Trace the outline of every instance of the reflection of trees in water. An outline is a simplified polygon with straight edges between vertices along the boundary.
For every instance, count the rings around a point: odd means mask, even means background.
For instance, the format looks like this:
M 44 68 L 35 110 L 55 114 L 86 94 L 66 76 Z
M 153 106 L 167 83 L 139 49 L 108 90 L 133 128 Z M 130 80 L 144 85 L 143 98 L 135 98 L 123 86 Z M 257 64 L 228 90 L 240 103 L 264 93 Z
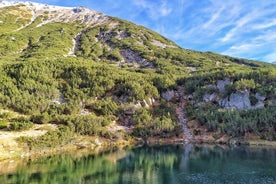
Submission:
M 120 183 L 153 183 L 151 184 L 159 183 L 163 183 L 165 182 L 170 183 L 171 177 L 171 173 L 173 173 L 173 169 L 176 164 L 179 163 L 179 158 L 177 153 L 178 149 L 175 147 L 153 146 L 151 147 L 143 147 L 134 149 L 131 154 L 127 157 L 120 160 L 118 166 L 120 174 L 121 172 L 120 179 Z
M 196 176 L 208 173 L 208 179 L 214 182 L 218 174 L 225 177 L 232 177 L 230 172 L 236 171 L 242 174 L 236 173 L 237 176 L 244 177 L 240 175 L 249 171 L 253 168 L 259 167 L 267 168 L 273 179 L 273 174 L 276 175 L 276 168 L 275 164 L 276 158 L 276 150 L 267 148 L 252 148 L 250 149 L 242 147 L 233 148 L 217 146 L 205 146 L 187 145 L 184 147 L 180 145 L 173 146 L 162 146 L 140 147 L 127 151 L 123 151 L 107 153 L 94 156 L 85 156 L 77 158 L 67 155 L 62 155 L 39 159 L 35 161 L 31 161 L 26 164 L 15 173 L 0 176 L 1 183 L 94 183 L 149 183 L 153 184 L 158 183 L 183 183 L 191 181 L 191 176 Z M 225 176 L 225 172 L 229 172 L 229 176 Z

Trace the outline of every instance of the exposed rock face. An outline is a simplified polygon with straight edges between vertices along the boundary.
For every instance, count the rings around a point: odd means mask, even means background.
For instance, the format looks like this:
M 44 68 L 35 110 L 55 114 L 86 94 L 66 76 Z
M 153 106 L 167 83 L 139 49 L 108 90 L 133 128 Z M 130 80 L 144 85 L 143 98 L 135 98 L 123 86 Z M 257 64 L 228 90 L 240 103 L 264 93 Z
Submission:
M 251 105 L 250 98 L 250 94 L 248 91 L 244 91 L 242 92 L 238 92 L 231 94 L 229 98 L 221 99 L 219 102 L 220 106 L 225 108 L 228 109 L 246 109 L 246 110 L 259 108 L 263 108 L 264 107 L 264 103 L 260 100 L 264 100 L 264 98 L 257 95 L 259 97 L 258 101 L 259 100 L 257 104 L 253 105 Z
M 74 7 L 76 8 L 67 7 L 53 6 L 44 4 L 29 2 L 18 2 L 0 1 L 0 8 L 2 7 L 11 6 L 15 6 L 20 5 L 28 7 L 32 14 L 32 19 L 29 21 L 32 21 L 26 25 L 30 25 L 36 18 L 40 16 L 44 17 L 42 22 L 41 23 L 36 26 L 39 27 L 52 22 L 78 22 L 86 26 L 90 26 L 96 24 L 107 22 L 109 20 L 108 16 L 105 15 L 96 11 L 83 7 Z M 46 11 L 47 13 L 47 17 L 46 19 L 45 13 Z
M 153 98 L 148 98 L 148 102 L 145 98 L 144 100 L 140 102 L 138 101 L 134 103 L 134 107 L 136 108 L 143 107 L 149 108 L 149 107 L 154 105 L 155 101 L 155 99 Z
M 230 79 L 228 78 L 223 79 L 225 80 L 221 80 L 217 81 L 217 87 L 220 93 L 223 93 L 225 90 L 225 86 L 230 84 Z
M 161 43 L 161 42 L 157 40 L 153 40 L 152 43 L 152 44 L 157 46 L 163 48 L 163 49 L 167 47 L 172 48 L 176 48 L 176 46 L 171 45 L 167 45 L 163 43 Z
M 256 96 L 254 97 L 260 101 L 264 101 L 266 97 L 262 96 L 258 93 L 257 93 L 254 95 Z
M 247 91 L 243 92 L 237 92 L 230 95 L 229 99 L 225 98 L 225 99 L 220 100 L 220 105 L 225 108 L 230 109 L 251 109 L 251 106 L 249 96 L 249 92 Z
M 141 103 L 142 106 L 148 108 L 149 106 L 146 101 L 145 98 Z
M 210 94 L 205 94 L 203 97 L 203 101 L 205 102 L 209 102 L 213 101 L 217 98 L 218 94 L 217 93 L 214 93 Z
M 154 105 L 155 101 L 155 99 L 153 98 L 149 98 L 149 105 L 152 105 L 150 106 Z
M 52 100 L 51 102 L 59 104 L 66 104 L 67 103 L 64 96 L 61 92 L 62 91 L 58 91 L 58 97 Z
M 131 63 L 137 66 L 138 67 L 143 67 L 152 68 L 154 67 L 152 63 L 147 60 L 143 58 L 137 53 L 130 49 L 125 49 L 120 52 L 126 63 Z
M 116 35 L 116 38 L 120 40 L 124 39 L 125 38 L 130 36 L 129 33 L 128 33 L 124 31 L 120 31 L 118 35 Z
M 168 91 L 164 92 L 161 94 L 162 98 L 163 98 L 168 101 L 172 100 L 173 99 L 175 95 L 175 91 L 171 90 L 166 90 Z

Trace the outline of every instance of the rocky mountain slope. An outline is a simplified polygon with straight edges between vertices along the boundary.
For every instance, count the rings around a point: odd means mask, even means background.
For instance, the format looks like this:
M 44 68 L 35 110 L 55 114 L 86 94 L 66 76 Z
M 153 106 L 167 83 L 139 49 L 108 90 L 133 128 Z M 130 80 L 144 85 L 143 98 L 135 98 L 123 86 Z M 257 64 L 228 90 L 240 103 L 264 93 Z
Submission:
M 271 140 L 276 140 L 276 110 L 275 106 L 276 96 L 276 65 L 226 56 L 210 52 L 200 52 L 184 49 L 160 35 L 144 27 L 82 7 L 72 8 L 52 6 L 29 2 L 14 2 L 0 1 L 0 104 L 2 109 L 7 109 L 24 114 L 23 118 L 16 118 L 8 113 L 0 113 L 0 126 L 3 130 L 10 129 L 23 129 L 37 123 L 50 123 L 59 125 L 59 128 L 44 135 L 36 141 L 31 138 L 21 138 L 32 148 L 52 146 L 44 142 L 59 140 L 58 143 L 63 144 L 67 142 L 71 135 L 95 135 L 112 140 L 125 139 L 131 137 L 141 137 L 146 139 L 150 137 L 178 137 L 188 140 L 195 140 L 210 134 L 213 140 L 217 140 L 226 135 L 230 138 L 243 137 L 250 135 L 264 139 Z M 126 126 L 126 132 L 110 131 L 110 125 Z

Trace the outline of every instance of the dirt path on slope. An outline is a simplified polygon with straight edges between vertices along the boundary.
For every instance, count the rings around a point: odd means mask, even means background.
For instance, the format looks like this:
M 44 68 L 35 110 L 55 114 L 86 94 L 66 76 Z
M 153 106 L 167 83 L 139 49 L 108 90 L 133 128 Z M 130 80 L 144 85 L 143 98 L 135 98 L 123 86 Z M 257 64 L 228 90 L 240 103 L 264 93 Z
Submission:
M 183 99 L 183 89 L 181 88 L 179 88 L 177 94 L 178 92 L 178 97 L 180 102 L 179 103 L 177 107 L 176 108 L 176 113 L 178 117 L 179 121 L 182 126 L 183 132 L 186 137 L 185 142 L 190 143 L 188 142 L 193 142 L 194 140 L 194 138 L 188 126 L 187 125 L 187 119 L 186 114 L 184 109 L 185 105 L 185 99 Z

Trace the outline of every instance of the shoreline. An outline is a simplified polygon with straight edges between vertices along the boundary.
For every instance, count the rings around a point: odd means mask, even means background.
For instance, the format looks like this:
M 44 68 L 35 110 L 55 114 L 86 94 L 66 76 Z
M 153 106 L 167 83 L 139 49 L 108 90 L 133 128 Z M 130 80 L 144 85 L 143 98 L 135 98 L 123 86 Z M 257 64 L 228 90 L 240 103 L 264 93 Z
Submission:
M 264 147 L 276 147 L 276 141 L 258 140 L 250 140 L 235 138 L 229 139 L 228 142 L 213 141 L 201 139 L 196 139 L 193 141 L 187 141 L 183 138 L 179 137 L 169 138 L 165 138 L 151 137 L 144 140 L 140 138 L 129 140 L 116 140 L 118 141 L 109 140 L 97 137 L 89 137 L 89 140 L 97 140 L 97 144 L 89 142 L 90 143 L 86 142 L 88 137 L 83 138 L 82 136 L 80 139 L 78 136 L 74 143 L 70 143 L 65 145 L 61 145 L 60 147 L 52 148 L 29 150 L 27 150 L 26 146 L 21 145 L 17 151 L 10 151 L 10 154 L 4 154 L 4 155 L 0 153 L 0 164 L 3 162 L 12 162 L 15 160 L 28 159 L 32 159 L 49 156 L 69 153 L 72 152 L 76 152 L 76 153 L 85 151 L 93 154 L 99 154 L 99 153 L 118 148 L 134 147 L 140 145 L 168 145 L 179 144 L 183 145 L 194 144 L 200 145 L 201 144 L 216 145 L 239 146 L 244 146 L 242 145 L 253 147 L 257 146 Z

